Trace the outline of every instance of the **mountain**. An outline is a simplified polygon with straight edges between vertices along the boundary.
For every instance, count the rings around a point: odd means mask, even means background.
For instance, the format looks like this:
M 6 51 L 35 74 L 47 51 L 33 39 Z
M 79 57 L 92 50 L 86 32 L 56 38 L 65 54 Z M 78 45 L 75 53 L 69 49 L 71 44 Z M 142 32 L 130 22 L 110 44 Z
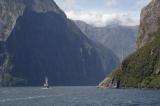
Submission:
M 53 0 L 0 0 L 0 18 L 0 86 L 43 86 L 45 76 L 47 76 L 49 80 L 50 85 L 95 85 L 104 78 L 104 70 L 101 58 L 94 43 L 86 37 L 72 21 L 68 19 L 62 10 L 60 10 Z
M 109 49 L 103 45 L 99 43 L 95 42 L 94 43 L 94 44 L 98 54 L 101 61 L 102 66 L 104 71 L 104 74 L 107 75 L 110 73 L 111 73 L 112 70 L 117 67 L 120 63 L 120 61 L 116 55 Z
M 142 11 L 141 15 L 141 19 L 138 37 L 137 40 L 137 51 L 126 58 L 122 63 L 120 67 L 112 72 L 110 76 L 105 79 L 100 85 L 103 86 L 111 86 L 115 84 L 118 84 L 118 87 L 133 87 L 138 88 L 136 87 L 143 88 L 160 88 L 160 10 L 160 1 L 158 0 L 152 0 L 150 4 L 145 7 Z
M 96 49 L 98 52 L 101 59 L 101 61 L 103 65 L 105 75 L 108 75 L 113 69 L 119 65 L 120 61 L 120 60 L 116 54 L 109 48 L 107 46 L 103 45 L 103 43 L 97 41 L 98 38 L 95 38 L 98 36 L 92 31 L 94 31 L 94 27 L 91 26 L 82 21 L 74 21 L 75 23 L 88 38 L 92 40 L 92 42 L 94 42 Z
M 91 39 L 92 41 L 97 42 L 108 48 L 113 51 L 114 55 L 115 53 L 119 59 L 119 60 L 123 61 L 122 60 L 131 53 L 135 51 L 136 47 L 136 37 L 138 30 L 138 26 L 124 26 L 116 24 L 112 24 L 108 25 L 105 27 L 94 27 L 85 23 L 86 22 L 79 21 L 75 21 L 76 24 L 81 30 L 83 32 L 87 35 L 87 37 Z
M 61 11 L 57 5 L 54 4 L 52 0 L 40 0 L 42 1 L 36 0 L 11 0 L 13 1 L 7 0 L 0 0 L 0 6 L 1 4 L 0 10 L 0 14 L 1 12 L 0 17 L 0 41 L 3 41 L 7 39 L 14 27 L 16 23 L 17 18 L 20 16 L 22 16 L 26 8 L 29 7 L 33 9 L 35 11 L 39 13 L 42 12 L 44 13 L 48 11 L 51 11 L 64 16 L 66 15 Z

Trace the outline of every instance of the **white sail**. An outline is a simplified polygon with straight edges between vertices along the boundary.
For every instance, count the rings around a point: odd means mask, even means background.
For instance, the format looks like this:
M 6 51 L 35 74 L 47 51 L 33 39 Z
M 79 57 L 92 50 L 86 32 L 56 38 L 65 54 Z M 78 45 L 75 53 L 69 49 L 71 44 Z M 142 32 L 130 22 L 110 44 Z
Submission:
M 45 81 L 44 86 L 45 88 L 49 88 L 48 77 L 45 77 Z

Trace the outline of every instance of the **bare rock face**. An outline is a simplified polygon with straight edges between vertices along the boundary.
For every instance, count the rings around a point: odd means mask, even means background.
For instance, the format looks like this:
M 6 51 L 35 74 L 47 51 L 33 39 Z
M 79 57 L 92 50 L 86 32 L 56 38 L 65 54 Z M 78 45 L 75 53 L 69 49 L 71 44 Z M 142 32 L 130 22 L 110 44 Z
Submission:
M 56 14 L 60 14 L 64 16 L 65 16 L 64 12 L 59 8 L 53 0 L 23 0 L 23 2 L 26 6 L 27 7 L 33 8 L 31 9 L 35 11 L 35 12 L 42 13 L 49 12 L 47 11 L 58 13 Z
M 143 9 L 141 13 L 141 17 L 140 24 L 139 33 L 137 41 L 137 47 L 140 48 L 146 44 L 148 42 L 154 41 L 152 40 L 156 37 L 151 35 L 153 35 L 153 34 L 158 32 L 160 29 L 159 25 L 160 27 L 160 1 L 158 0 L 152 0 L 152 2 Z
M 39 12 L 43 12 L 43 13 L 48 11 L 52 11 L 56 13 L 61 14 L 64 16 L 65 16 L 65 15 L 54 2 L 55 1 L 49 0 L 0 0 L 0 41 L 6 41 L 8 37 L 13 29 L 16 23 L 17 18 L 20 16 L 22 16 L 25 9 L 26 8 L 31 8 L 35 11 L 41 13 Z
M 11 32 L 14 27 L 15 23 L 16 25 L 16 20 L 19 16 L 23 14 L 23 9 L 24 11 L 25 6 L 22 2 L 22 0 L 0 0 L 0 41 L 5 41 L 7 39 Z

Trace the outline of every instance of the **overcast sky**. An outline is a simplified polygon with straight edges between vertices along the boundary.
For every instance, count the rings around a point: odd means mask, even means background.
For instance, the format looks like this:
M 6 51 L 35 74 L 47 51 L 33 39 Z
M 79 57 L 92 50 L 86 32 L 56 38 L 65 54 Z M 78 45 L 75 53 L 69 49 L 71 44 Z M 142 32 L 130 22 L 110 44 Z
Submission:
M 113 22 L 116 23 L 124 25 L 138 25 L 139 23 L 141 9 L 151 1 L 152 0 L 55 0 L 55 1 L 62 10 L 65 11 L 66 14 L 68 18 L 75 20 L 80 20 L 84 21 L 89 24 L 91 24 L 95 26 L 104 26 Z

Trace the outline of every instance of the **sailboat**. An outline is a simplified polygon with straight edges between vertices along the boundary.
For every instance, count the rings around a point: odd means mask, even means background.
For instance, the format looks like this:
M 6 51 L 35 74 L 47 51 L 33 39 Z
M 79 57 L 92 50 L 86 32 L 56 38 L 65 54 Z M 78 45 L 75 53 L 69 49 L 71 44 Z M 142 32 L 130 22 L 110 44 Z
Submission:
M 45 77 L 44 89 L 45 88 L 49 89 L 47 88 L 49 88 L 48 77 Z

